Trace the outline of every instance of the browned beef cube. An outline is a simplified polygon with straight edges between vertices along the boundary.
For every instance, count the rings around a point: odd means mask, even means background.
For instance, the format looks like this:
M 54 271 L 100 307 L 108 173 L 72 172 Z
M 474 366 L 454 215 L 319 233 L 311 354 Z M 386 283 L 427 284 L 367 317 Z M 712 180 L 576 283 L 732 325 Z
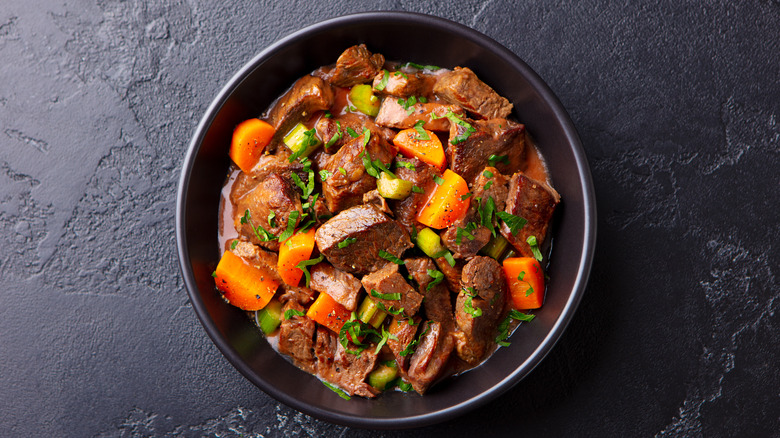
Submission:
M 501 96 L 481 80 L 468 68 L 456 67 L 453 71 L 442 74 L 434 87 L 434 93 L 447 102 L 461 106 L 470 112 L 484 119 L 505 118 L 510 114 L 513 106 L 507 99 Z
M 327 207 L 333 213 L 362 203 L 363 194 L 376 188 L 376 178 L 367 173 L 361 156 L 365 151 L 372 160 L 378 160 L 387 165 L 391 162 L 397 151 L 395 147 L 385 142 L 382 138 L 372 134 L 367 144 L 363 146 L 364 134 L 352 139 L 328 160 L 324 167 L 331 175 L 321 184 Z
M 299 122 L 303 121 L 317 111 L 326 110 L 333 104 L 334 96 L 331 86 L 321 78 L 307 75 L 296 81 L 293 85 L 274 105 L 270 110 L 267 118 L 269 122 L 276 130 L 276 137 L 283 137 Z
M 420 394 L 424 394 L 433 382 L 434 383 L 446 366 L 454 346 L 453 340 L 450 331 L 440 323 L 428 320 L 422 330 L 422 339 L 410 361 L 407 377 L 415 390 Z
M 296 366 L 310 373 L 314 373 L 316 369 L 314 353 L 314 337 L 316 325 L 314 321 L 305 316 L 292 316 L 288 319 L 283 318 L 280 326 L 278 347 L 280 353 L 288 355 L 292 358 Z M 289 310 L 295 310 L 303 312 L 304 308 L 296 300 L 291 300 L 287 302 L 282 311 L 283 316 Z
M 457 294 L 460 291 L 461 287 L 462 270 L 465 263 L 462 259 L 456 260 L 455 266 L 451 266 L 444 257 L 434 259 L 434 260 L 440 272 L 444 273 L 445 283 L 450 291 Z
M 243 241 L 237 241 L 235 248 L 229 250 L 252 265 L 253 265 L 268 273 L 280 284 L 284 284 L 277 271 L 278 259 L 277 254 L 272 252 L 266 251 L 249 242 Z M 231 245 L 232 241 L 228 243 Z
M 281 280 L 281 287 L 284 292 L 279 297 L 279 301 L 283 303 L 293 300 L 306 307 L 314 301 L 314 291 L 306 287 L 289 286 Z
M 395 358 L 397 363 L 402 370 L 406 370 L 413 349 L 408 352 L 405 351 L 409 345 L 414 339 L 420 324 L 421 319 L 417 317 L 412 320 L 394 317 L 389 324 L 388 331 L 394 337 L 389 337 L 387 343 Z
M 409 196 L 402 200 L 391 200 L 390 203 L 398 221 L 411 233 L 417 224 L 416 217 L 417 212 L 422 206 L 426 200 L 426 193 L 430 193 L 433 189 L 434 181 L 434 176 L 440 175 L 438 170 L 422 162 L 415 158 L 403 158 L 399 160 L 411 164 L 414 168 L 398 167 L 395 171 L 396 175 L 401 179 L 409 181 L 415 186 L 421 189 L 425 193 L 418 193 L 413 191 Z
M 481 248 L 485 246 L 490 240 L 492 236 L 491 232 L 485 227 L 481 225 L 477 225 L 476 229 L 467 230 L 468 225 L 472 221 L 458 220 L 444 232 L 441 235 L 442 242 L 452 253 L 454 258 L 470 258 L 475 256 Z M 457 234 L 460 229 L 460 236 Z
M 404 98 L 412 96 L 420 96 L 427 97 L 432 95 L 434 85 L 437 77 L 419 72 L 411 72 L 397 71 L 387 72 L 387 80 L 383 89 L 381 85 L 385 76 L 385 71 L 380 71 L 374 78 L 373 87 L 376 94 L 387 95 Z
M 393 216 L 394 214 L 389 206 L 386 198 L 382 197 L 379 193 L 377 189 L 375 189 L 368 192 L 363 195 L 363 204 L 370 204 L 374 206 L 379 210 L 388 215 Z
M 354 311 L 357 306 L 357 300 L 362 286 L 360 281 L 352 275 L 348 273 L 335 268 L 331 265 L 327 263 L 320 263 L 310 268 L 311 276 L 310 288 L 321 293 L 326 293 L 337 302 L 349 310 Z
M 450 111 L 457 115 L 462 116 L 464 112 L 460 107 L 433 102 L 425 103 L 417 103 L 406 109 L 399 103 L 397 98 L 390 96 L 383 100 L 375 120 L 377 125 L 398 129 L 406 129 L 414 127 L 417 122 L 422 120 L 424 123 L 423 127 L 428 130 L 435 131 L 448 131 L 450 128 L 450 122 L 446 115 Z
M 496 336 L 496 330 L 506 302 L 506 284 L 502 268 L 495 260 L 489 257 L 477 256 L 464 266 L 462 277 L 463 288 L 457 298 L 455 313 L 455 319 L 459 330 L 455 335 L 457 353 L 460 358 L 470 364 L 475 365 L 484 359 L 491 350 Z
M 383 250 L 400 258 L 405 250 L 413 246 L 405 229 L 395 221 L 389 218 L 371 205 L 360 205 L 340 212 L 316 230 L 315 239 L 319 251 L 336 267 L 344 271 L 361 274 L 366 274 L 377 270 L 386 264 L 387 260 L 379 256 L 379 251 Z M 339 247 L 340 242 L 343 247 Z
M 426 257 L 416 257 L 405 260 L 405 265 L 409 273 L 418 285 L 418 290 L 424 297 L 423 305 L 427 319 L 439 322 L 448 327 L 452 327 L 453 319 L 453 310 L 449 291 L 445 283 L 441 282 L 431 286 L 430 285 L 433 279 L 427 271 L 438 271 L 437 267 L 431 259 Z
M 291 155 L 286 147 L 274 154 L 265 154 L 261 155 L 259 160 L 251 172 L 251 177 L 256 181 L 264 180 L 269 175 L 273 173 L 277 174 L 287 180 L 291 181 L 291 174 L 296 173 L 305 183 L 308 177 L 307 173 L 303 171 L 303 165 L 298 161 L 289 162 L 288 158 Z M 238 184 L 243 174 L 241 173 L 235 182 Z
M 278 240 L 263 240 L 267 237 L 260 230 L 259 237 L 252 227 L 258 229 L 263 228 L 275 236 L 279 235 L 286 227 L 289 215 L 296 210 L 300 215 L 295 220 L 296 226 L 300 219 L 302 211 L 300 196 L 289 181 L 277 174 L 271 173 L 263 180 L 237 201 L 234 213 L 234 224 L 236 229 L 242 237 L 254 243 L 273 250 L 278 250 L 279 244 Z M 241 221 L 248 209 L 250 216 L 250 221 L 242 224 Z M 268 217 L 272 212 L 275 216 L 269 224 Z
M 520 169 L 523 162 L 525 144 L 524 125 L 502 119 L 493 119 L 485 121 L 471 121 L 467 119 L 463 122 L 473 128 L 474 132 L 468 133 L 468 127 L 455 123 L 451 124 L 448 145 L 446 153 L 451 170 L 459 174 L 468 182 L 472 182 L 488 163 L 488 159 L 493 155 L 497 157 L 506 156 L 506 162 L 497 162 L 495 166 L 499 171 L 508 174 L 514 173 Z
M 371 81 L 381 69 L 384 64 L 384 57 L 380 54 L 372 54 L 363 43 L 346 49 L 338 58 L 335 67 L 331 72 L 329 79 L 332 84 L 342 87 L 349 87 Z
M 556 207 L 560 201 L 560 196 L 556 191 L 546 184 L 532 179 L 520 172 L 512 176 L 509 186 L 505 212 L 527 219 L 526 225 L 513 236 L 506 224 L 502 224 L 501 231 L 504 236 L 517 250 L 521 255 L 529 257 L 534 256 L 527 241 L 530 236 L 535 236 L 539 245 L 546 239 L 548 227 Z
M 474 181 L 472 189 L 473 195 L 472 199 L 480 198 L 485 201 L 492 196 L 496 209 L 495 211 L 504 211 L 508 192 L 508 184 L 510 178 L 502 174 L 497 168 L 488 166 L 483 169 Z
M 399 273 L 399 269 L 397 264 L 390 262 L 380 269 L 365 276 L 361 280 L 364 288 L 372 299 L 377 302 L 381 303 L 387 308 L 392 308 L 398 310 L 403 309 L 403 313 L 408 316 L 413 316 L 417 313 L 424 297 L 417 292 L 404 280 L 403 276 Z M 376 294 L 398 296 L 398 299 L 377 297 Z
M 365 382 L 367 376 L 376 366 L 377 356 L 375 352 L 375 346 L 367 348 L 358 355 L 347 353 L 344 348 L 339 342 L 336 335 L 329 330 L 318 326 L 315 353 L 317 361 L 316 366 L 317 373 L 323 380 L 339 386 L 351 395 L 357 395 L 365 397 L 373 397 L 379 392 Z M 350 349 L 353 350 L 357 347 L 350 345 Z

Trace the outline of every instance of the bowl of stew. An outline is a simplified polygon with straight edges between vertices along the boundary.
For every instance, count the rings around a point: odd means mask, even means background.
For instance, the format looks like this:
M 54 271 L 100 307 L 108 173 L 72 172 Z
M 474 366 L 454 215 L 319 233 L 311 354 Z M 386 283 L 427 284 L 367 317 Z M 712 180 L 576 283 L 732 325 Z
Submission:
M 413 13 L 377 12 L 338 17 L 303 29 L 264 49 L 228 82 L 206 111 L 190 143 L 179 184 L 176 224 L 180 267 L 194 310 L 217 347 L 244 376 L 275 399 L 310 415 L 340 424 L 376 428 L 409 428 L 445 421 L 491 401 L 522 379 L 547 355 L 568 325 L 585 289 L 595 246 L 595 201 L 589 168 L 574 126 L 562 105 L 540 78 L 512 52 L 472 29 L 440 18 Z

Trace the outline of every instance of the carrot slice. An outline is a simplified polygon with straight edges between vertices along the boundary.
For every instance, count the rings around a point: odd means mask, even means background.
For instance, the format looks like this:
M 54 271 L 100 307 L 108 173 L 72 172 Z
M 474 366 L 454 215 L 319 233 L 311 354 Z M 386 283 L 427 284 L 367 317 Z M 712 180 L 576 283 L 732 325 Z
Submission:
M 291 286 L 297 286 L 303 275 L 303 271 L 295 266 L 302 261 L 308 260 L 312 254 L 315 243 L 315 230 L 311 228 L 308 232 L 295 234 L 281 244 L 280 247 L 278 261 L 278 270 L 279 274 L 285 283 Z
M 459 175 L 451 170 L 447 169 L 442 176 L 443 181 L 439 181 L 423 206 L 417 213 L 417 221 L 432 228 L 441 229 L 445 228 L 464 216 L 469 208 L 470 198 L 464 196 L 469 193 L 468 185 L 465 180 Z
M 273 279 L 270 273 L 259 267 L 251 265 L 230 251 L 225 251 L 215 271 L 215 280 L 217 288 L 221 291 L 229 303 L 244 310 L 251 311 L 263 309 L 272 298 L 280 284 Z
M 436 167 L 441 170 L 446 166 L 446 160 L 442 144 L 438 137 L 431 131 L 423 130 L 429 139 L 420 139 L 421 135 L 415 128 L 410 128 L 401 131 L 394 137 L 393 142 L 399 149 L 402 154 L 407 157 L 415 157 L 426 163 Z
M 337 333 L 339 333 L 344 324 L 350 320 L 351 316 L 351 312 L 332 298 L 326 293 L 321 293 L 315 301 L 309 308 L 306 315 L 311 319 Z
M 266 146 L 269 144 L 275 132 L 274 128 L 269 124 L 256 118 L 252 118 L 240 123 L 234 130 L 229 155 L 234 162 L 238 165 L 241 170 L 248 173 L 257 163 Z
M 503 269 L 505 273 L 513 304 L 515 309 L 521 310 L 532 309 L 538 309 L 543 305 L 545 291 L 544 288 L 544 274 L 538 261 L 532 257 L 522 257 L 518 258 L 508 258 L 503 263 Z

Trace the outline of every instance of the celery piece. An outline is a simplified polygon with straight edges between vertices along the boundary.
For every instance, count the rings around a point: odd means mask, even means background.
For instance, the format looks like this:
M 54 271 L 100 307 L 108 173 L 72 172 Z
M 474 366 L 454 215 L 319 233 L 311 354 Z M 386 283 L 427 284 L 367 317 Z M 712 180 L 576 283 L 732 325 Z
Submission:
M 374 117 L 378 114 L 381 102 L 378 97 L 373 94 L 372 86 L 368 84 L 360 84 L 352 87 L 349 93 L 349 99 L 357 110 L 369 116 Z
M 271 300 L 264 308 L 256 312 L 256 321 L 261 330 L 267 335 L 269 335 L 275 331 L 279 326 L 281 322 L 281 316 L 282 304 L 277 300 Z
M 405 199 L 411 193 L 413 184 L 409 181 L 403 180 L 399 178 L 395 178 L 389 175 L 385 172 L 382 172 L 377 180 L 377 189 L 380 195 L 385 198 L 400 200 L 401 199 Z
M 441 242 L 439 235 L 431 229 L 426 227 L 418 232 L 417 239 L 417 245 L 427 256 L 434 258 L 442 257 L 446 251 Z
M 510 243 L 500 234 L 498 234 L 490 240 L 481 250 L 482 253 L 497 260 L 499 260 Z
M 308 130 L 302 123 L 298 123 L 283 139 L 284 144 L 291 150 L 296 158 L 302 157 L 306 157 L 319 147 L 319 146 L 323 142 L 318 138 L 314 129 Z
M 368 377 L 368 384 L 380 391 L 383 391 L 387 388 L 388 384 L 394 380 L 398 374 L 398 370 L 395 362 L 390 362 L 390 364 L 384 363 L 380 363 L 378 367 L 371 372 Z
M 386 312 L 378 308 L 378 307 L 374 301 L 367 297 L 366 296 L 358 308 L 357 315 L 358 319 L 367 324 L 369 324 L 376 328 L 380 326 L 387 314 Z

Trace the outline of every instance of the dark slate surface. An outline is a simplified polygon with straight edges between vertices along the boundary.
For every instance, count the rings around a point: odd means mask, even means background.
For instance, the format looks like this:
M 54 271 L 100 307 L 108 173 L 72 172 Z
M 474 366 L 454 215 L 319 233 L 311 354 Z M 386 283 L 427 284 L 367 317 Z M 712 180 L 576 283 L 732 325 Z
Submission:
M 610 436 L 776 436 L 780 434 L 778 283 L 780 153 L 780 3 L 776 0 L 677 2 L 524 1 L 465 1 L 458 4 L 418 0 L 309 2 L 109 1 L 2 0 L 0 15 L 0 271 L 4 286 L 0 291 L 0 436 L 482 436 L 488 423 L 493 435 Z M 393 9 L 432 13 L 469 25 L 502 43 L 526 60 L 556 91 L 579 131 L 593 170 L 599 207 L 598 244 L 590 284 L 576 318 L 549 357 L 523 382 L 491 404 L 454 421 L 412 432 L 373 432 L 332 425 L 300 414 L 263 394 L 236 372 L 211 343 L 191 309 L 177 269 L 173 223 L 176 184 L 185 148 L 201 115 L 222 84 L 257 52 L 281 36 L 325 18 L 358 10 Z

